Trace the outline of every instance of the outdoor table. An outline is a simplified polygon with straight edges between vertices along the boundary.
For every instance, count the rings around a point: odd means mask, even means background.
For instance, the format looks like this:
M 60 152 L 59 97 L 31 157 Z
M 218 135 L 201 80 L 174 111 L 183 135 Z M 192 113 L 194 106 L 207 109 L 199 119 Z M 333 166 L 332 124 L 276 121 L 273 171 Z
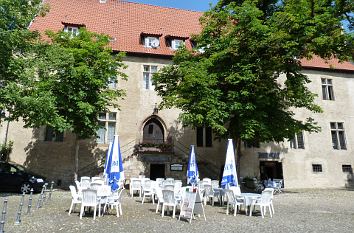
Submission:
M 252 206 L 254 202 L 255 201 L 261 197 L 261 194 L 253 193 L 241 193 L 241 195 L 244 199 L 245 208 L 250 208 L 250 209 L 249 213 L 250 212 L 249 216 L 252 216 Z

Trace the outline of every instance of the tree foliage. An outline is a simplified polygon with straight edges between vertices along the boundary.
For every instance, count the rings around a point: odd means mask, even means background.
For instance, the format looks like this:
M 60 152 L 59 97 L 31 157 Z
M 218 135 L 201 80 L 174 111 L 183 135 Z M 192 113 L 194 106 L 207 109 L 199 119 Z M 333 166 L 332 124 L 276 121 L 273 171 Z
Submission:
M 107 46 L 110 37 L 90 32 L 85 29 L 80 29 L 77 37 L 65 32 L 48 32 L 47 36 L 51 39 L 50 43 L 38 43 L 29 50 L 17 56 L 10 64 L 11 78 L 1 92 L 5 97 L 5 103 L 10 115 L 10 121 L 21 117 L 27 127 L 36 127 L 44 125 L 48 125 L 60 131 L 69 130 L 75 133 L 79 139 L 89 138 L 95 135 L 98 128 L 98 114 L 107 110 L 110 105 L 117 107 L 117 99 L 125 93 L 119 89 L 109 89 L 108 84 L 113 81 L 117 82 L 119 77 L 126 78 L 121 69 L 125 67 L 121 61 L 123 53 L 112 55 L 112 50 Z
M 330 58 L 335 56 L 343 60 L 349 59 L 353 51 L 353 38 L 342 31 L 341 22 L 348 15 L 348 10 L 344 12 L 339 9 L 347 9 L 352 6 L 352 2 L 342 1 L 302 0 L 244 0 L 228 1 L 224 0 L 219 2 L 215 8 L 205 13 L 201 20 L 202 32 L 194 38 L 197 44 L 197 50 L 189 51 L 184 48 L 180 49 L 173 58 L 174 64 L 163 68 L 154 78 L 157 92 L 163 99 L 161 107 L 176 107 L 182 110 L 180 117 L 183 123 L 190 126 L 199 126 L 204 125 L 211 126 L 216 133 L 222 136 L 232 137 L 237 140 L 238 150 L 241 140 L 265 142 L 270 141 L 281 141 L 285 138 L 292 138 L 297 131 L 318 131 L 319 129 L 312 118 L 305 119 L 297 119 L 293 110 L 300 108 L 316 113 L 321 112 L 321 108 L 314 103 L 315 95 L 309 91 L 306 86 L 310 81 L 301 71 L 300 59 L 317 55 L 323 58 Z M 344 4 L 339 8 L 338 3 Z

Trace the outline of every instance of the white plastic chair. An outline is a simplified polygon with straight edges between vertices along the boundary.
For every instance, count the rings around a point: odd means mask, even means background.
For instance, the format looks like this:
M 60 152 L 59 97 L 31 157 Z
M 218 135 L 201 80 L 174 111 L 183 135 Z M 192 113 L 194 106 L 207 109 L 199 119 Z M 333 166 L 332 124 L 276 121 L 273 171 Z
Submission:
M 274 191 L 274 189 L 272 188 L 267 188 L 263 191 L 262 192 L 261 197 L 253 202 L 251 206 L 250 213 L 250 217 L 252 214 L 253 209 L 255 209 L 255 206 L 259 206 L 261 213 L 263 219 L 267 211 L 267 206 L 269 209 L 270 214 L 271 218 L 273 215 L 273 211 L 272 202 Z
M 133 196 L 135 191 L 138 191 L 139 195 L 140 198 L 141 196 L 141 181 L 140 179 L 132 178 L 130 182 L 130 194 L 132 198 Z
M 80 182 L 77 180 L 75 180 L 75 182 L 77 190 L 78 195 L 81 196 L 82 194 L 81 195 L 82 188 Z
M 122 194 L 124 189 L 119 189 L 121 190 L 117 190 L 117 192 L 113 193 L 111 196 L 107 197 L 107 200 L 105 204 L 103 212 L 105 213 L 106 212 L 106 208 L 109 209 L 106 207 L 111 207 L 111 208 L 115 207 L 116 209 L 116 215 L 118 218 L 121 214 L 122 216 L 122 209 L 121 200 Z
M 91 182 L 100 181 L 104 182 L 104 179 L 101 177 L 92 177 L 91 180 Z
M 213 203 L 214 193 L 211 185 L 207 184 L 204 184 L 203 199 L 204 205 L 206 205 L 209 200 L 209 203 L 211 199 L 211 203 Z
M 150 180 L 145 180 L 145 182 L 143 182 L 142 187 L 143 196 L 142 200 L 142 204 L 144 203 L 145 199 L 145 197 L 149 197 L 153 200 L 152 201 L 154 205 L 154 199 L 153 182 Z
M 86 189 L 90 187 L 91 180 L 90 177 L 81 177 L 80 181 L 81 187 L 82 189 Z
M 81 198 L 80 196 L 76 191 L 75 187 L 72 185 L 70 185 L 69 188 L 70 189 L 72 198 L 70 207 L 68 215 L 70 215 L 73 209 L 74 210 L 75 210 L 76 204 L 80 204 L 81 202 Z
M 244 197 L 241 196 L 241 190 L 239 186 L 230 186 L 229 189 L 230 190 L 233 192 L 235 197 L 239 203 L 243 203 L 241 205 L 244 207 L 246 215 L 247 215 L 247 208 Z
M 164 217 L 165 206 L 166 207 L 173 207 L 173 213 L 172 217 L 175 218 L 175 212 L 177 204 L 177 202 L 174 197 L 174 191 L 168 190 L 162 190 L 163 197 L 162 212 L 162 217 Z
M 211 183 L 211 185 L 213 189 L 221 187 L 219 185 L 219 180 L 212 180 Z
M 227 216 L 229 213 L 229 209 L 230 205 L 233 207 L 234 211 L 234 215 L 235 217 L 239 206 L 240 206 L 244 203 L 243 202 L 239 202 L 236 197 L 233 191 L 229 189 L 224 191 L 226 192 L 225 193 L 227 197 L 227 208 L 226 212 Z
M 97 190 L 104 184 L 100 182 L 93 182 L 91 183 L 90 184 L 90 188 L 93 189 Z
M 156 182 L 161 188 L 164 181 L 164 178 L 156 178 Z
M 80 214 L 80 219 L 82 219 L 82 216 L 84 212 L 84 208 L 87 207 L 94 207 L 94 211 L 93 216 L 95 221 L 97 208 L 99 204 L 99 203 L 97 200 L 97 192 L 96 190 L 88 189 L 83 189 L 82 192 L 82 198 Z
M 211 179 L 209 178 L 203 178 L 202 181 L 203 184 L 206 185 L 211 185 Z
M 155 192 L 157 199 L 156 213 L 158 213 L 159 207 L 161 205 L 163 205 L 164 199 L 163 201 L 163 196 L 162 189 L 160 187 L 156 187 L 155 190 Z

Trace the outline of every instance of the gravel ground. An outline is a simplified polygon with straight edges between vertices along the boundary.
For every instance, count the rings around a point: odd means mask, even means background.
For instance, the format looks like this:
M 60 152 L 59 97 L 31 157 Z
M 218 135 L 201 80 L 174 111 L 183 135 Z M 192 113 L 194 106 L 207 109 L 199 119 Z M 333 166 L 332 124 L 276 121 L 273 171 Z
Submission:
M 128 198 L 128 191 L 124 193 L 123 202 L 123 215 L 118 218 L 112 213 L 94 220 L 88 213 L 81 221 L 78 215 L 78 209 L 68 217 L 68 211 L 71 199 L 69 191 L 58 191 L 53 192 L 52 200 L 45 203 L 41 209 L 34 209 L 31 215 L 23 214 L 21 225 L 14 225 L 16 213 L 20 199 L 20 195 L 0 195 L 9 199 L 8 210 L 5 227 L 5 232 L 102 232 L 167 232 L 171 233 L 190 232 L 312 232 L 354 232 L 354 191 L 342 190 L 295 190 L 276 195 L 274 199 L 275 215 L 271 219 L 268 214 L 263 220 L 259 212 L 250 217 L 241 212 L 235 216 L 225 214 L 225 207 L 206 205 L 205 210 L 207 221 L 199 217 L 190 224 L 185 221 L 179 221 L 168 215 L 163 218 L 155 212 L 155 206 L 151 203 L 140 204 L 140 197 Z M 36 204 L 39 195 L 35 195 L 34 199 Z M 24 208 L 25 213 L 27 209 L 27 199 Z

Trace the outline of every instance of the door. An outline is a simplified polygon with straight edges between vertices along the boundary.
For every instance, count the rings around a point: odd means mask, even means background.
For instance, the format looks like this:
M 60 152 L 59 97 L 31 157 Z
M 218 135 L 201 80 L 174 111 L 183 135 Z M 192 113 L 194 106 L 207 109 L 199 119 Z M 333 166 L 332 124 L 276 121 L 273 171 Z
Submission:
M 152 180 L 156 180 L 156 178 L 165 178 L 165 164 L 150 164 L 150 179 Z
M 281 162 L 273 161 L 260 161 L 260 172 L 261 180 L 276 179 L 283 179 L 282 163 Z

